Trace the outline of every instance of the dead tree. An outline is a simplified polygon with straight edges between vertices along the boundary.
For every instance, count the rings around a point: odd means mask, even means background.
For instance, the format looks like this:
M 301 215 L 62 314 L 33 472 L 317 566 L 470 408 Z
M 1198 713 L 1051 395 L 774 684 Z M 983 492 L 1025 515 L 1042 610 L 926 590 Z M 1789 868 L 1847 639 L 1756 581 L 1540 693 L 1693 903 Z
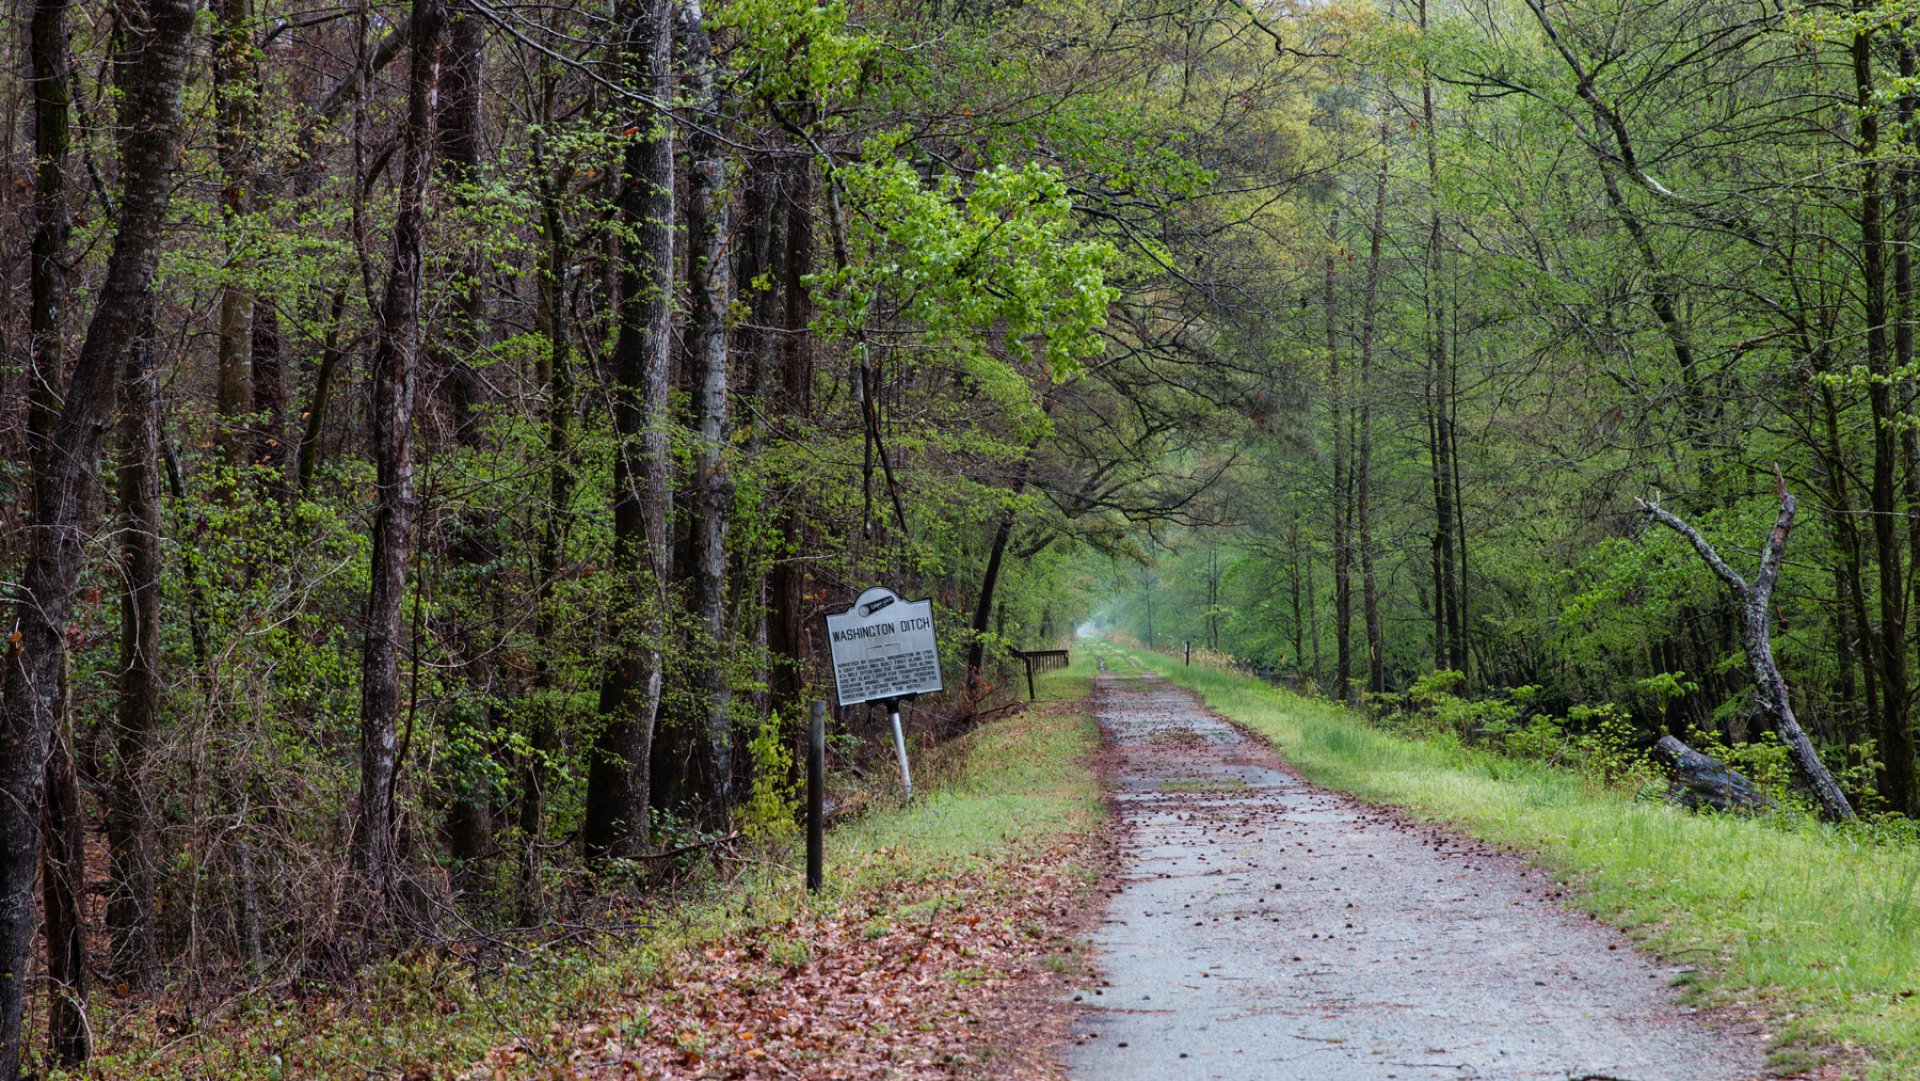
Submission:
M 1793 714 L 1786 687 L 1772 653 L 1770 639 L 1770 604 L 1797 504 L 1781 477 L 1779 481 L 1780 511 L 1761 556 L 1759 571 L 1751 584 L 1734 571 L 1693 527 L 1657 505 L 1636 499 L 1636 505 L 1650 517 L 1688 539 L 1702 559 L 1726 585 L 1739 610 L 1742 639 L 1760 708 L 1769 716 L 1827 818 L 1838 821 L 1851 820 L 1856 816 L 1843 792 L 1827 770 Z
M 1732 812 L 1765 810 L 1772 806 L 1772 802 L 1751 780 L 1712 757 L 1692 749 L 1669 734 L 1656 741 L 1652 754 L 1673 773 L 1667 792 L 1667 799 L 1690 809 L 1705 807 Z

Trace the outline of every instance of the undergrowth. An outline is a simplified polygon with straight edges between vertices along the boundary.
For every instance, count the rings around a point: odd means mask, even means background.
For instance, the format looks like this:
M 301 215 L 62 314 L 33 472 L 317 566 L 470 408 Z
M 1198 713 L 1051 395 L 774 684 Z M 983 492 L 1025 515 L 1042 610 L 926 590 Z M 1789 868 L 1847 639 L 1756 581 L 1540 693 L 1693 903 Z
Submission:
M 1471 746 L 1450 730 L 1420 734 L 1382 729 L 1336 703 L 1297 695 L 1235 672 L 1181 664 L 1180 659 L 1108 646 L 1099 649 L 1109 665 L 1137 665 L 1200 693 L 1209 707 L 1269 739 L 1305 776 L 1317 783 L 1458 825 L 1480 838 L 1530 853 L 1575 885 L 1578 906 L 1626 929 L 1663 957 L 1700 966 L 1687 992 L 1703 1003 L 1753 1009 L 1770 1023 L 1777 1066 L 1784 1068 L 1814 1057 L 1833 1057 L 1874 1081 L 1920 1076 L 1920 846 L 1905 832 L 1874 823 L 1838 828 L 1792 810 L 1753 818 L 1691 813 L 1639 795 L 1632 779 Z
M 866 912 L 877 895 L 914 896 L 917 887 L 994 867 L 1022 853 L 1093 831 L 1105 814 L 1098 782 L 1087 762 L 1099 739 L 1094 721 L 1083 711 L 1093 664 L 1085 660 L 1045 678 L 1038 707 L 991 723 L 942 746 L 916 753 L 916 799 L 906 806 L 877 778 L 875 792 L 838 792 L 841 802 L 871 808 L 828 831 L 825 889 L 810 897 L 800 885 L 804 853 L 792 831 L 775 831 L 694 895 L 643 907 L 630 926 L 616 930 L 547 929 L 546 938 L 514 947 L 495 942 L 486 950 L 438 949 L 394 960 L 369 971 L 351 993 L 325 988 L 252 993 L 210 1006 L 205 998 L 160 999 L 148 1010 L 113 1012 L 119 1028 L 100 1032 L 100 1052 L 78 1077 L 253 1081 L 453 1077 L 500 1044 L 541 1035 L 629 1003 L 636 990 L 702 961 L 702 947 L 733 933 L 782 924 L 799 912 L 831 915 L 854 905 Z M 803 958 L 809 944 L 795 941 L 786 947 Z

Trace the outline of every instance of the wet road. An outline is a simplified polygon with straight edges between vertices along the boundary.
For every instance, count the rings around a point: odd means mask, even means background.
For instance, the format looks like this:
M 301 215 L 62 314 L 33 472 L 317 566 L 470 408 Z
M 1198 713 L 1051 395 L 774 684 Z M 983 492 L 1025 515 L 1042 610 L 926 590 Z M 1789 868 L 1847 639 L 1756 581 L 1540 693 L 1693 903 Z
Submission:
M 1112 777 L 1127 836 L 1120 870 L 1122 885 L 1094 936 L 1097 982 L 1076 992 L 1085 1010 L 1064 1057 L 1073 1077 L 1086 1081 L 1451 1079 L 1681 1081 L 1742 1081 L 1763 1076 L 1760 1042 L 1750 1034 L 1719 1031 L 1672 1000 L 1669 983 L 1680 972 L 1637 953 L 1623 936 L 1559 905 L 1552 880 L 1451 831 L 1421 825 L 1310 786 L 1284 770 L 1273 753 L 1201 710 L 1189 695 L 1161 681 L 1108 675 L 1095 687 L 1095 708 L 1118 765 Z

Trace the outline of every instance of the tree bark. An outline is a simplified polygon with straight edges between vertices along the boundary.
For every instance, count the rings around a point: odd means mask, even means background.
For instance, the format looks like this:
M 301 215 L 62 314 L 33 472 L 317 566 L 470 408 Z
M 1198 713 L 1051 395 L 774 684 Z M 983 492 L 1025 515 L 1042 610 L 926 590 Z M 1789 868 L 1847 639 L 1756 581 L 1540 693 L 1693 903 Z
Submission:
M 341 341 L 347 289 L 341 285 L 333 294 L 325 338 L 306 412 L 306 422 L 299 447 L 296 480 L 298 489 L 304 493 L 309 491 L 313 475 L 319 464 L 322 440 L 331 400 L 332 385 L 339 368 L 345 359 L 347 348 Z
M 727 537 L 735 489 L 727 459 L 729 432 L 727 310 L 731 300 L 731 264 L 725 255 L 730 223 L 727 167 L 715 129 L 722 119 L 714 84 L 712 44 L 704 25 L 700 0 L 682 0 L 678 18 L 688 72 L 686 93 L 693 104 L 692 128 L 688 140 L 688 315 L 686 332 L 687 372 L 693 395 L 695 438 L 692 460 L 691 585 L 696 692 L 700 699 L 698 780 L 695 788 L 707 828 L 725 829 L 733 803 L 731 688 L 727 643 Z
M 0 1081 L 16 1081 L 20 1072 L 26 962 L 35 926 L 34 886 L 39 868 L 41 818 L 47 757 L 60 706 L 60 674 L 65 663 L 67 625 L 78 587 L 86 520 L 101 442 L 109 424 L 124 360 L 147 311 L 180 138 L 183 85 L 190 58 L 196 0 L 145 0 L 127 27 L 122 45 L 120 122 L 123 187 L 112 251 L 91 321 L 35 478 L 34 529 L 5 661 L 4 697 L 0 699 Z
M 1006 550 L 1016 523 L 1016 511 L 1010 506 L 1001 512 L 990 548 L 971 624 L 966 659 L 966 686 L 968 694 L 976 703 L 985 690 L 982 684 L 986 643 L 990 617 Z M 1016 500 L 1024 492 L 1030 470 L 1031 452 L 1029 447 L 1029 455 L 1022 462 L 1011 493 Z M 1151 608 L 1149 606 L 1148 639 L 1151 648 L 1153 638 Z
M 158 970 L 154 918 L 157 872 L 154 801 L 150 768 L 158 730 L 161 693 L 159 670 L 162 553 L 161 548 L 159 373 L 153 357 L 154 331 L 149 325 L 130 352 L 121 423 L 122 457 L 118 473 L 122 533 L 121 556 L 125 587 L 121 600 L 120 673 L 113 739 L 116 763 L 106 802 L 111 884 L 106 912 L 115 978 L 134 988 L 149 987 Z
M 1359 436 L 1355 450 L 1356 518 L 1356 538 L 1361 563 L 1363 598 L 1363 616 L 1369 659 L 1369 692 L 1378 695 L 1386 691 L 1383 626 L 1380 614 L 1377 581 L 1375 570 L 1376 554 L 1372 518 L 1372 368 L 1378 320 L 1377 305 L 1385 225 L 1384 210 L 1388 181 L 1387 132 L 1383 126 L 1380 165 L 1370 228 L 1369 251 L 1363 295 L 1360 346 L 1360 395 Z
M 412 427 L 421 343 L 420 311 L 427 188 L 431 171 L 433 107 L 446 20 L 443 0 L 413 0 L 414 45 L 403 137 L 399 199 L 386 283 L 376 321 L 376 342 L 370 365 L 371 399 L 370 436 L 377 488 L 373 522 L 370 584 L 363 649 L 359 803 L 352 843 L 352 865 L 364 876 L 369 902 L 391 900 L 399 869 L 396 798 L 398 721 L 403 704 L 399 667 L 405 634 L 404 613 L 414 514 Z
M 1864 547 L 1846 480 L 1850 470 L 1846 451 L 1841 442 L 1839 427 L 1839 408 L 1833 385 L 1823 381 L 1819 387 L 1825 446 L 1823 470 L 1828 486 L 1827 515 L 1840 559 L 1836 569 L 1842 583 L 1841 605 L 1852 618 L 1847 622 L 1858 632 L 1859 649 L 1842 651 L 1843 661 L 1849 652 L 1858 652 L 1867 738 L 1878 739 L 1881 731 L 1877 633 L 1868 613 L 1863 566 Z M 1884 792 L 1884 767 L 1877 781 Z M 1843 686 L 1852 683 L 1850 676 L 1843 678 Z
M 1770 718 L 1824 814 L 1830 820 L 1843 821 L 1855 818 L 1853 809 L 1796 720 L 1786 688 L 1770 647 L 1771 601 L 1796 507 L 1783 479 L 1778 483 L 1781 508 L 1762 554 L 1758 571 L 1751 584 L 1736 573 L 1698 532 L 1681 519 L 1657 505 L 1637 500 L 1637 505 L 1654 520 L 1682 535 L 1726 586 L 1738 610 L 1744 646 L 1759 706 Z
M 449 13 L 447 53 L 440 91 L 436 130 L 437 156 L 457 206 L 471 205 L 474 195 L 471 186 L 479 180 L 484 140 L 485 21 L 468 0 L 453 0 Z M 468 243 L 453 285 L 454 309 L 446 332 L 446 346 L 433 351 L 438 362 L 432 375 L 436 389 L 445 396 L 454 440 L 465 447 L 477 445 L 483 384 L 472 361 L 483 340 L 487 314 L 484 255 L 478 243 Z
M 1337 208 L 1330 226 L 1329 247 L 1324 266 L 1324 303 L 1329 372 L 1329 404 L 1333 428 L 1332 479 L 1332 570 L 1334 593 L 1336 651 L 1335 694 L 1340 701 L 1353 701 L 1351 644 L 1352 614 L 1351 577 L 1351 546 L 1352 492 L 1347 463 L 1349 413 L 1343 380 L 1336 300 L 1336 251 L 1339 240 L 1339 222 Z
M 1873 465 L 1869 501 L 1879 582 L 1880 629 L 1877 638 L 1882 704 L 1879 754 L 1883 763 L 1882 796 L 1891 808 L 1909 816 L 1920 814 L 1920 778 L 1916 777 L 1915 741 L 1908 722 L 1910 692 L 1907 667 L 1906 588 L 1900 539 L 1898 418 L 1890 383 L 1884 194 L 1882 190 L 1877 92 L 1873 80 L 1871 30 L 1862 27 L 1853 38 L 1852 51 L 1860 145 L 1861 296 L 1873 431 Z M 1855 8 L 1864 15 L 1872 6 L 1863 0 Z
M 573 458 L 574 380 L 570 319 L 566 298 L 566 276 L 572 253 L 559 199 L 568 175 L 547 176 L 536 141 L 535 164 L 540 173 L 547 264 L 541 282 L 541 300 L 549 349 L 547 361 L 547 411 L 548 493 L 537 564 L 535 639 L 543 647 L 534 671 L 535 708 L 529 736 L 531 753 L 520 778 L 519 820 L 524 844 L 522 863 L 523 918 L 533 916 L 536 906 L 539 843 L 543 836 L 546 795 L 551 776 L 547 760 L 555 745 L 554 703 L 549 700 L 557 682 L 551 655 L 559 618 L 554 597 L 571 528 L 575 475 Z
M 288 493 L 288 482 L 285 416 L 286 399 L 284 364 L 285 339 L 281 331 L 278 310 L 271 304 L 256 303 L 253 318 L 251 349 L 252 394 L 251 459 L 258 471 L 263 474 L 263 484 L 274 496 L 283 497 Z
M 1296 673 L 1303 674 L 1309 670 L 1304 653 L 1304 618 L 1302 606 L 1303 580 L 1303 568 L 1298 519 L 1290 522 L 1289 535 L 1290 561 L 1289 589 L 1291 616 L 1291 643 L 1293 650 Z
M 29 326 L 28 455 L 37 473 L 44 469 L 60 400 L 57 388 L 64 373 L 65 262 L 70 224 L 66 202 L 66 173 L 70 136 L 69 66 L 65 0 L 43 0 L 35 5 L 28 32 L 34 95 L 33 127 L 36 167 L 31 250 Z M 51 1060 L 63 1068 L 79 1066 L 91 1052 L 86 1016 L 88 971 L 84 938 L 85 838 L 72 742 L 69 695 L 63 661 L 54 711 L 56 730 L 45 766 L 46 794 L 42 877 L 47 975 L 49 984 L 48 1043 Z
M 1446 284 L 1439 191 L 1436 115 L 1430 66 L 1423 57 L 1421 75 L 1422 138 L 1427 166 L 1429 214 L 1426 258 L 1426 282 L 1423 291 L 1427 364 L 1424 400 L 1428 430 L 1430 479 L 1433 493 L 1434 527 L 1432 538 L 1434 594 L 1434 666 L 1440 668 L 1463 669 L 1454 567 L 1453 516 L 1449 449 L 1446 370 L 1448 366 L 1443 301 Z M 1428 33 L 1428 0 L 1418 0 L 1417 23 L 1423 39 Z
M 449 13 L 448 41 L 435 126 L 436 158 L 454 208 L 475 206 L 474 187 L 481 175 L 485 33 L 483 18 L 466 0 L 454 0 Z M 461 447 L 478 448 L 485 442 L 477 414 L 482 385 L 473 362 L 485 338 L 487 307 L 484 280 L 487 265 L 479 242 L 468 241 L 450 285 L 455 299 L 438 347 L 431 349 L 429 401 L 444 397 L 452 441 Z M 486 785 L 476 782 L 457 786 L 447 796 L 445 827 L 456 889 L 469 885 L 480 860 L 490 847 L 492 793 Z M 483 727 L 492 725 L 495 671 L 492 650 L 477 642 L 462 613 L 455 615 L 443 636 L 457 679 L 469 689 L 465 693 L 485 701 Z M 445 546 L 444 557 L 464 574 L 478 576 L 495 548 L 487 539 L 495 515 L 481 506 L 462 510 L 452 529 L 462 540 Z
M 253 55 L 251 0 L 216 0 L 217 23 L 212 44 L 217 156 L 221 180 L 220 199 L 221 216 L 228 233 L 227 270 L 230 275 L 245 275 L 251 263 L 241 231 L 252 208 L 252 132 L 259 92 L 258 70 Z M 217 407 L 224 427 L 219 445 L 226 460 L 237 467 L 246 464 L 254 444 L 246 420 L 254 400 L 253 345 L 254 296 L 245 283 L 229 280 L 221 288 L 218 330 Z
M 813 255 L 812 204 L 814 163 L 810 155 L 796 155 L 782 172 L 781 189 L 785 213 L 781 258 L 782 315 L 779 360 L 781 386 L 777 411 L 791 440 L 810 422 L 812 411 L 813 362 L 810 337 L 811 297 L 804 280 L 812 270 Z M 806 617 L 806 566 L 800 555 L 808 550 L 809 524 L 801 510 L 791 509 L 785 519 L 785 536 L 790 546 L 775 563 L 769 584 L 769 649 L 773 656 L 771 688 L 774 707 L 785 716 L 798 717 L 807 679 L 811 627 Z M 796 500 L 791 496 L 786 501 L 791 508 Z
M 83 905 L 86 884 L 85 851 L 86 824 L 81 813 L 79 779 L 76 766 L 67 672 L 61 671 L 61 707 L 47 765 L 47 796 L 44 811 L 46 842 L 43 851 L 42 890 L 45 918 L 44 930 L 49 991 L 48 1042 L 51 1061 L 69 1069 L 83 1064 L 91 1053 L 91 1033 L 86 1015 L 89 973 L 85 938 L 86 923 Z
M 71 223 L 68 207 L 67 168 L 71 137 L 71 122 L 67 17 L 70 0 L 37 0 L 29 27 L 29 59 L 32 76 L 35 177 L 30 277 L 28 403 L 27 429 L 29 458 L 37 462 L 44 456 L 60 406 L 60 388 L 64 373 L 64 341 L 66 293 L 65 262 Z
M 617 657 L 603 674 L 597 707 L 602 721 L 589 761 L 583 842 L 590 859 L 639 855 L 648 830 L 649 768 L 662 683 L 661 656 L 668 606 L 662 591 L 670 573 L 671 551 L 666 528 L 671 464 L 668 439 L 674 269 L 674 138 L 666 119 L 642 114 L 638 133 L 624 150 L 621 218 L 629 236 L 622 244 L 621 290 L 612 368 L 614 549 L 619 595 L 614 611 Z M 657 102 L 673 100 L 671 0 L 626 0 L 620 13 L 625 35 L 619 47 L 619 63 L 640 92 Z

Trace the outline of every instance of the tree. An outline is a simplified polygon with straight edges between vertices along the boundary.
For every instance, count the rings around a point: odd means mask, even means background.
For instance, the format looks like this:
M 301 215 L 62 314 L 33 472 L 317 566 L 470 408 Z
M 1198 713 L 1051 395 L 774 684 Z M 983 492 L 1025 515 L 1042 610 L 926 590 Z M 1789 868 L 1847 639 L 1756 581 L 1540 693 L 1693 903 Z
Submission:
M 1656 505 L 1642 501 L 1637 504 L 1649 517 L 1684 537 L 1727 588 L 1740 613 L 1744 645 L 1760 706 L 1769 716 L 1824 813 L 1831 820 L 1844 821 L 1855 818 L 1852 807 L 1797 722 L 1786 687 L 1774 657 L 1771 644 L 1771 603 L 1797 504 L 1782 477 L 1779 481 L 1780 511 L 1764 549 L 1757 574 L 1750 583 L 1733 570 L 1695 529 L 1678 517 Z
M 599 690 L 600 727 L 589 762 L 583 839 L 588 855 L 598 858 L 637 855 L 649 832 L 649 769 L 662 688 L 662 657 L 668 606 L 663 590 L 670 577 L 671 550 L 666 531 L 671 463 L 667 434 L 674 275 L 674 136 L 666 118 L 647 111 L 672 95 L 672 0 L 630 0 L 617 11 L 622 36 L 616 56 L 620 71 L 639 98 L 639 116 L 622 156 L 620 287 L 610 389 L 614 430 L 613 497 L 614 565 L 619 576 L 612 623 L 618 637 Z
M 399 819 L 395 788 L 400 765 L 398 740 L 402 698 L 399 665 L 405 637 L 404 615 L 415 508 L 413 482 L 412 429 L 421 345 L 420 315 L 426 198 L 432 167 L 432 113 L 446 24 L 443 0 L 414 0 L 411 17 L 413 50 L 402 139 L 400 191 L 386 282 L 377 315 L 375 348 L 369 366 L 372 402 L 370 437 L 377 485 L 365 641 L 362 654 L 361 777 L 354 831 L 353 864 L 365 877 L 371 905 L 392 901 L 400 872 Z M 378 907 L 365 914 L 375 919 Z
M 148 0 L 138 8 L 143 22 L 128 30 L 121 60 L 120 150 L 124 176 L 109 268 L 41 461 L 35 470 L 35 529 L 6 658 L 0 710 L 0 1081 L 12 1081 L 20 1075 L 26 960 L 35 926 L 32 892 L 39 867 L 45 765 L 60 713 L 67 624 L 77 593 L 85 526 L 99 453 L 127 353 L 140 330 L 146 313 L 171 190 L 182 119 L 182 90 L 191 50 L 190 36 L 197 4 L 190 0 Z

